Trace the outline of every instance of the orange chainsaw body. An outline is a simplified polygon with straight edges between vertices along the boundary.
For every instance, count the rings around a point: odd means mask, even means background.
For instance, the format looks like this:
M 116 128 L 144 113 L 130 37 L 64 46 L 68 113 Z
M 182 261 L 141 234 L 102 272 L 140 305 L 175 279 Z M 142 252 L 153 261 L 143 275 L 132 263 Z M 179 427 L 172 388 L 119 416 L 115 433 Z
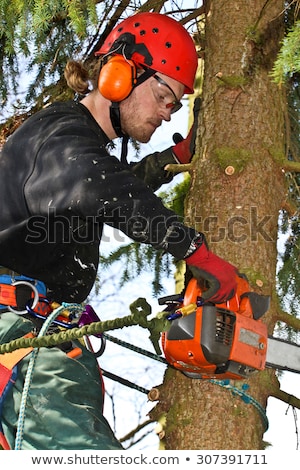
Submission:
M 238 277 L 238 286 L 235 296 L 227 302 L 220 304 L 205 303 L 200 305 L 202 291 L 197 283 L 196 279 L 192 279 L 187 286 L 182 303 L 175 310 L 180 317 L 172 321 L 170 329 L 162 335 L 162 348 L 167 361 L 175 368 L 193 378 L 244 379 L 254 372 L 265 368 L 267 348 L 267 328 L 260 318 L 269 307 L 269 298 L 250 291 L 248 281 L 242 277 Z

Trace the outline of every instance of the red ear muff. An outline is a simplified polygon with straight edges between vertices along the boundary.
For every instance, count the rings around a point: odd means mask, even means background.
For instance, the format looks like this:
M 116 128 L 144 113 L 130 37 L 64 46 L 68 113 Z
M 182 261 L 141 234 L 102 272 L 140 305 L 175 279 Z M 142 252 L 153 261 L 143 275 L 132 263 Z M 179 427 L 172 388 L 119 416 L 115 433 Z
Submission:
M 101 94 L 107 99 L 113 102 L 118 102 L 124 100 L 131 92 L 136 82 L 136 67 L 134 62 L 120 55 L 116 55 L 111 57 L 105 65 L 101 69 L 98 81 L 98 88 Z

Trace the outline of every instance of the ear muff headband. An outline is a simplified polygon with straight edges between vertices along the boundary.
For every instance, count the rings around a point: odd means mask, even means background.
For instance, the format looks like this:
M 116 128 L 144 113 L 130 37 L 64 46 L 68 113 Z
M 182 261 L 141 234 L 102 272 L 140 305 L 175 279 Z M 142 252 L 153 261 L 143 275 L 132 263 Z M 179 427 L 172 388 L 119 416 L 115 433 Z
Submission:
M 137 82 L 137 72 L 136 67 L 133 61 L 121 55 L 116 55 L 109 58 L 108 62 L 103 66 L 100 72 L 98 82 L 98 88 L 101 94 L 107 99 L 113 102 L 119 102 L 125 99 L 131 92 Z

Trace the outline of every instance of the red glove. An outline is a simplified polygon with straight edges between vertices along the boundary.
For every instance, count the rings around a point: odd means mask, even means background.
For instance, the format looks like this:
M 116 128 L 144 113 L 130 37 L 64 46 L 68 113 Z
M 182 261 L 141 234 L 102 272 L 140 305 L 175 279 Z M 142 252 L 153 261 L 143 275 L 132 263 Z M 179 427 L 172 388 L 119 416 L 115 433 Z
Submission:
M 194 113 L 194 121 L 188 135 L 184 140 L 180 133 L 174 133 L 173 138 L 174 142 L 176 145 L 172 147 L 172 151 L 175 156 L 179 162 L 179 163 L 184 164 L 190 162 L 195 150 L 195 142 L 198 125 L 198 116 L 199 114 L 201 101 L 200 98 L 196 98 L 194 102 L 193 115 Z
M 236 277 L 238 273 L 237 268 L 216 255 L 209 251 L 204 241 L 201 246 L 195 250 L 192 255 L 185 259 L 186 263 L 190 268 L 194 277 L 198 280 L 200 278 L 208 282 L 209 288 L 203 293 L 202 297 L 206 300 L 208 300 L 214 303 L 222 303 L 233 297 L 237 286 Z

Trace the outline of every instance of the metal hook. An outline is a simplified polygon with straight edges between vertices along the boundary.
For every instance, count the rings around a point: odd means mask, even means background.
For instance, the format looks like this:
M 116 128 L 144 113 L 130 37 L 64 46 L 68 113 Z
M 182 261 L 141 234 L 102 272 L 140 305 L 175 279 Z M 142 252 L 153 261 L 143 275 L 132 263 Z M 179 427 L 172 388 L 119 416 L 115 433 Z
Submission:
M 37 288 L 31 283 L 27 281 L 19 280 L 21 281 L 16 281 L 12 283 L 12 286 L 23 285 L 25 285 L 31 288 L 34 293 L 34 297 L 32 305 L 32 309 L 34 309 L 36 306 L 39 300 L 39 294 Z M 19 311 L 10 306 L 8 306 L 8 309 L 12 312 L 18 315 L 23 315 L 28 313 L 27 309 Z
M 104 352 L 106 347 L 106 341 L 105 337 L 101 336 L 101 343 L 99 348 L 96 352 L 90 340 L 89 336 L 84 336 L 84 339 L 85 345 L 88 351 L 92 353 L 96 358 L 100 357 Z

